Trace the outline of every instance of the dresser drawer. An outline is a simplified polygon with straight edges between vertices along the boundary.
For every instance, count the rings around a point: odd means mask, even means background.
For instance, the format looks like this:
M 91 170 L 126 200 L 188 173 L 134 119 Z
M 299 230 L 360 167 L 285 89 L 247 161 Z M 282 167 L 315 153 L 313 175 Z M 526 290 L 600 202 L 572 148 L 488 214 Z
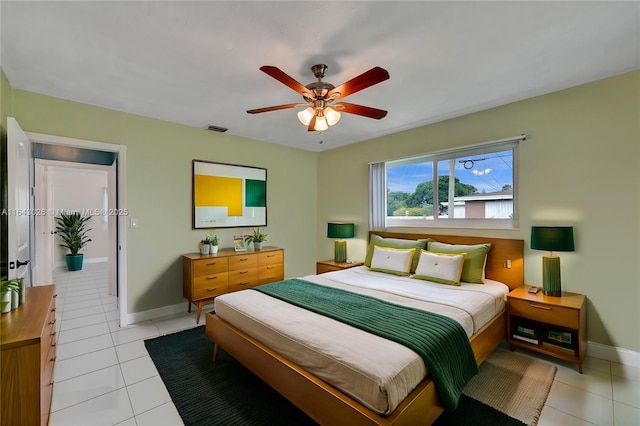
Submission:
M 229 274 L 229 291 L 231 292 L 240 290 L 252 287 L 258 285 L 258 272 L 257 268 L 242 269 L 244 270 L 230 271 Z
M 194 277 L 194 283 L 193 296 L 194 300 L 209 298 L 212 298 L 218 295 L 226 293 L 228 290 L 228 272 L 223 272 L 204 276 Z
M 258 272 L 259 284 L 264 284 L 282 280 L 284 279 L 284 268 L 282 263 L 279 264 L 262 266 L 258 267 Z
M 580 320 L 578 310 L 559 306 L 548 305 L 548 304 L 515 299 L 509 299 L 509 314 L 523 317 L 538 321 L 560 326 L 571 328 L 578 328 Z
M 283 263 L 283 250 L 277 250 L 275 251 L 271 251 L 260 253 L 258 255 L 258 266 L 271 265 L 280 263 Z
M 224 272 L 228 270 L 228 265 L 227 258 L 211 258 L 195 261 L 193 263 L 193 273 L 194 277 L 205 275 L 214 274 L 218 272 Z
M 258 257 L 254 254 L 246 254 L 242 255 L 233 256 L 229 258 L 229 271 L 239 270 L 243 270 L 249 268 L 253 268 L 257 267 L 258 263 Z

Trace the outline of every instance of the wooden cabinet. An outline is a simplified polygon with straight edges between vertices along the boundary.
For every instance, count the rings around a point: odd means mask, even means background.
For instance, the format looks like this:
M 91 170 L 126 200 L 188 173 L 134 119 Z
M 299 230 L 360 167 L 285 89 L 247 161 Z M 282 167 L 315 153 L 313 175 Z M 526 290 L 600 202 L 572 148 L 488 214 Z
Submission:
M 210 300 L 219 295 L 277 281 L 284 280 L 284 256 L 283 249 L 275 247 L 262 247 L 261 251 L 236 252 L 232 249 L 220 249 L 217 254 L 203 255 L 196 253 L 182 255 L 183 265 L 183 296 L 189 301 L 188 309 L 190 313 L 192 304 L 197 304 L 197 314 L 196 323 L 199 323 L 203 303 Z
M 586 317 L 586 296 L 578 293 L 562 292 L 561 297 L 546 296 L 540 291 L 534 294 L 528 292 L 530 286 L 523 286 L 515 289 L 507 295 L 508 312 L 507 337 L 513 351 L 516 345 L 568 361 L 577 363 L 579 371 L 582 374 L 582 366 L 586 353 L 587 340 Z
M 0 315 L 0 336 L 1 392 L 1 425 L 44 425 L 48 424 L 51 405 L 53 385 L 53 374 L 56 352 L 55 285 L 26 288 L 25 304 L 10 312 Z
M 318 261 L 316 267 L 316 273 L 320 274 L 328 272 L 342 270 L 347 269 L 353 267 L 360 266 L 364 264 L 363 262 L 353 262 L 349 263 L 345 262 L 336 262 L 333 260 L 326 260 L 324 261 Z

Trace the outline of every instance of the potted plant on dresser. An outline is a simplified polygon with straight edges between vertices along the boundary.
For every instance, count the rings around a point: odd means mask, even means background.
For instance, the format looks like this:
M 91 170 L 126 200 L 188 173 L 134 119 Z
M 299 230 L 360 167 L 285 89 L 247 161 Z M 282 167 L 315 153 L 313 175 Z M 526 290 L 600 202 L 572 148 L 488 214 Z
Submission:
M 60 216 L 55 218 L 57 224 L 55 233 L 61 237 L 63 243 L 59 245 L 66 248 L 70 251 L 66 256 L 66 263 L 69 271 L 74 271 L 81 270 L 83 265 L 83 254 L 78 252 L 89 242 L 92 241 L 87 234 L 91 229 L 86 229 L 86 225 L 92 216 L 81 216 L 79 212 L 72 212 L 70 213 L 64 213 Z
M 19 306 L 19 293 L 21 289 L 22 285 L 22 279 L 14 278 L 16 279 L 7 280 L 3 279 L 0 283 L 0 312 L 4 313 L 16 308 Z
M 206 238 L 207 241 L 210 246 L 210 254 L 217 254 L 218 252 L 219 246 L 219 242 L 218 237 L 219 236 L 215 235 L 208 234 Z
M 267 234 L 265 234 L 261 233 L 261 231 L 259 227 L 253 229 L 253 234 L 252 234 L 245 236 L 245 242 L 252 243 L 253 243 L 255 251 L 256 250 L 260 250 L 261 248 L 262 242 L 266 241 Z

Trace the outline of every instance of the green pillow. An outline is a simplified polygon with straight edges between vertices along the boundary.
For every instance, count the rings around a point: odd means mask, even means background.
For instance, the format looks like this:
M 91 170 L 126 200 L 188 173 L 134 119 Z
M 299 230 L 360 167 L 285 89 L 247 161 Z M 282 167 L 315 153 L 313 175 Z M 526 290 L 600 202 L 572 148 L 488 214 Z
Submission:
M 457 254 L 466 253 L 466 257 L 464 263 L 460 281 L 470 283 L 483 284 L 484 269 L 487 255 L 492 244 L 488 243 L 475 245 L 454 245 L 431 241 L 428 244 L 427 250 L 434 253 Z
M 426 243 L 433 240 L 429 239 L 412 240 L 389 238 L 384 238 L 374 234 L 371 234 L 369 244 L 365 258 L 364 263 L 367 267 L 371 268 L 371 263 L 373 255 L 374 246 L 399 249 L 408 249 L 415 248 L 419 249 L 414 254 L 412 261 L 410 272 L 414 274 L 418 263 L 420 251 L 426 248 Z

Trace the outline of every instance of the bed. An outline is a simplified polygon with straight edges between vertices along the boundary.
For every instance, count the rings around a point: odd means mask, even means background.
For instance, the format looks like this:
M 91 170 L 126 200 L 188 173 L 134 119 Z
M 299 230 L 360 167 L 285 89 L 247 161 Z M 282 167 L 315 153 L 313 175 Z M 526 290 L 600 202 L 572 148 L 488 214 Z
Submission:
M 324 318 L 259 291 L 249 290 L 216 298 L 216 313 L 206 314 L 206 334 L 215 343 L 214 356 L 220 346 L 320 424 L 369 424 L 374 425 L 431 424 L 445 408 L 430 373 L 414 352 L 394 342 L 385 342 L 385 351 L 370 350 L 381 344 L 379 336 L 369 336 L 361 330 L 337 340 L 343 343 L 312 359 L 308 353 L 329 345 L 332 335 L 343 335 L 329 328 L 334 319 Z M 427 310 L 436 305 L 442 305 L 443 314 L 452 317 L 461 324 L 470 343 L 472 354 L 478 365 L 492 352 L 505 335 L 506 323 L 503 295 L 511 289 L 523 285 L 523 240 L 382 232 L 374 232 L 369 235 L 370 242 L 367 256 L 384 252 L 394 254 L 406 250 L 387 249 L 381 241 L 433 241 L 445 247 L 488 245 L 488 250 L 482 270 L 484 285 L 466 284 L 451 286 L 440 283 L 414 279 L 415 272 L 409 276 L 389 274 L 387 270 L 377 268 L 377 260 L 368 259 L 368 267 L 358 267 L 326 274 L 300 277 L 310 286 L 343 290 L 378 298 L 381 292 L 389 293 L 389 289 L 377 287 L 388 282 L 396 289 L 391 292 L 392 303 L 409 305 Z M 487 303 L 473 303 L 468 306 L 456 301 L 449 301 L 448 288 L 454 293 L 487 291 L 490 295 L 474 296 L 472 300 L 487 299 Z M 430 288 L 442 290 L 445 303 L 434 299 Z M 392 382 L 388 388 L 379 384 L 380 376 Z M 379 365 L 389 366 L 389 370 L 368 371 Z M 298 341 L 297 333 L 316 341 Z M 348 355 L 358 357 L 358 363 L 354 368 Z M 484 305 L 476 313 L 473 305 Z M 397 383 L 402 383 L 404 388 L 396 389 Z M 367 383 L 368 376 L 374 376 L 371 383 Z M 368 356 L 356 355 L 363 350 Z M 293 324 L 294 331 L 281 327 L 288 327 Z M 338 325 L 348 331 L 349 326 Z M 367 385 L 376 391 L 367 391 Z

